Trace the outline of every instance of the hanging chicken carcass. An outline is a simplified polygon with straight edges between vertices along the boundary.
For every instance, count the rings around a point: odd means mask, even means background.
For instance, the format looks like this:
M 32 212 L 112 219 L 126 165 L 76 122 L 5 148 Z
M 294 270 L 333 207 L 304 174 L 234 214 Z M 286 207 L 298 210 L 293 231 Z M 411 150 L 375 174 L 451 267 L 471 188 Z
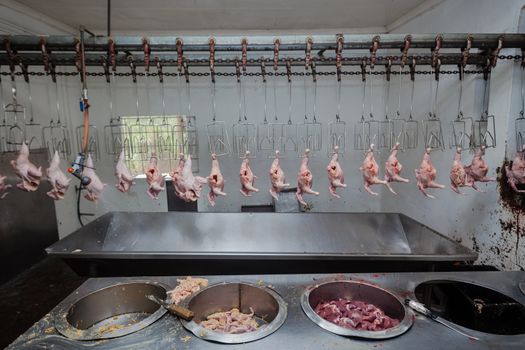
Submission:
M 118 190 L 124 193 L 128 192 L 132 185 L 134 184 L 133 180 L 133 176 L 125 162 L 125 152 L 123 148 L 121 151 L 116 165 L 115 174 L 117 178 L 117 184 L 115 185 Z
M 392 182 L 397 182 L 408 183 L 409 180 L 399 175 L 403 167 L 397 158 L 397 154 L 399 149 L 400 143 L 396 141 L 396 144 L 392 147 L 391 152 L 385 164 L 385 172 L 384 179 L 387 183 L 386 184 L 388 188 L 393 194 L 397 194 L 392 188 L 390 184 Z
M 308 167 L 310 150 L 306 148 L 303 158 L 301 162 L 300 169 L 297 176 L 298 182 L 296 194 L 297 199 L 302 205 L 306 206 L 307 204 L 303 197 L 303 194 L 311 194 L 317 196 L 320 194 L 312 189 L 313 181 L 313 175 Z
M 148 166 L 146 170 L 146 181 L 149 186 L 147 190 L 147 194 L 153 199 L 158 199 L 160 192 L 165 191 L 165 184 L 164 177 L 158 168 L 158 159 L 155 153 L 152 153 Z
M 42 175 L 42 168 L 40 167 L 37 168 L 34 164 L 30 162 L 29 157 L 29 149 L 25 141 L 21 146 L 18 156 L 16 160 L 11 160 L 11 164 L 15 170 L 16 175 L 23 181 L 17 184 L 18 188 L 25 191 L 32 192 L 36 191 L 40 183 Z
M 58 151 L 55 151 L 54 155 L 50 163 L 49 167 L 46 171 L 48 180 L 52 187 L 52 189 L 46 193 L 47 195 L 55 200 L 59 200 L 63 199 L 67 190 L 68 190 L 71 179 L 60 169 L 60 157 Z
M 215 206 L 216 202 L 215 201 L 218 196 L 226 196 L 226 193 L 224 191 L 224 185 L 225 181 L 223 176 L 221 172 L 219 162 L 216 155 L 212 154 L 211 156 L 212 160 L 212 165 L 210 174 L 207 179 L 210 190 L 207 197 L 210 205 Z
M 367 192 L 372 195 L 376 196 L 379 194 L 372 191 L 370 187 L 372 185 L 377 185 L 379 184 L 386 185 L 388 181 L 382 180 L 378 177 L 379 171 L 379 167 L 375 159 L 374 154 L 374 144 L 371 144 L 368 150 L 362 165 L 359 169 L 362 173 L 363 178 L 364 182 L 364 187 Z
M 458 194 L 464 194 L 458 190 L 461 187 L 470 186 L 467 182 L 467 174 L 464 166 L 461 160 L 461 148 L 457 147 L 454 157 L 453 164 L 450 171 L 451 189 Z
M 183 200 L 187 202 L 193 202 L 197 200 L 200 196 L 203 186 L 208 180 L 204 178 L 199 176 L 194 176 L 191 169 L 192 167 L 192 162 L 190 154 L 185 160 L 183 155 L 181 155 L 178 168 L 174 172 L 175 178 L 174 185 L 177 196 Z
M 332 196 L 338 198 L 341 196 L 336 193 L 337 188 L 345 188 L 348 186 L 344 182 L 344 176 L 343 171 L 338 161 L 338 156 L 339 146 L 335 146 L 333 154 L 329 163 L 327 167 L 328 177 L 330 185 L 329 186 L 329 191 Z
M 251 192 L 257 192 L 260 190 L 254 187 L 254 182 L 257 177 L 253 173 L 249 165 L 249 158 L 250 152 L 246 150 L 245 156 L 242 162 L 240 169 L 240 179 L 241 187 L 240 191 L 242 195 L 247 196 L 251 196 Z
M 474 156 L 470 165 L 464 167 L 467 174 L 467 181 L 470 186 L 474 189 L 479 192 L 485 192 L 485 191 L 478 189 L 475 182 L 495 182 L 496 178 L 487 177 L 487 175 L 489 168 L 486 162 L 483 158 L 483 156 L 485 153 L 485 146 L 481 146 L 476 152 Z
M 524 158 L 525 150 L 525 145 L 521 150 L 516 152 L 516 155 L 514 159 L 511 163 L 506 165 L 505 168 L 508 183 L 515 192 L 520 193 L 525 193 L 525 189 L 519 189 L 517 185 L 525 185 L 525 156 Z
M 91 155 L 92 154 L 88 154 L 85 166 L 83 172 L 83 176 L 84 176 L 90 179 L 90 183 L 83 187 L 87 192 L 85 198 L 90 201 L 96 202 L 100 197 L 104 189 L 107 185 L 102 182 L 95 172 L 94 165 Z
M 430 154 L 432 148 L 427 148 L 423 157 L 423 159 L 420 165 L 420 168 L 415 170 L 415 174 L 417 182 L 417 187 L 426 197 L 434 199 L 435 197 L 425 191 L 428 188 L 433 188 L 442 189 L 446 186 L 440 184 L 435 181 L 437 174 L 437 169 L 432 165 Z
M 275 200 L 278 200 L 278 193 L 280 192 L 290 185 L 289 183 L 286 183 L 284 172 L 280 166 L 279 152 L 277 149 L 275 152 L 275 158 L 272 163 L 269 174 L 272 187 L 269 191 L 272 196 Z

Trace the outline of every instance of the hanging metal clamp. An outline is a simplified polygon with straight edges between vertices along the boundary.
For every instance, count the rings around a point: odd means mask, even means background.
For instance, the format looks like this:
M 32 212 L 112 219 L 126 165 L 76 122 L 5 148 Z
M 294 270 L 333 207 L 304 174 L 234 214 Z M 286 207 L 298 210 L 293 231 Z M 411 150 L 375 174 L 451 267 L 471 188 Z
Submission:
M 434 68 L 434 77 L 436 81 L 439 81 L 440 70 L 441 62 L 441 61 L 438 57 L 436 64 L 436 66 Z
M 485 66 L 483 68 L 483 78 L 486 82 L 487 81 L 490 73 L 493 66 L 492 67 L 492 62 L 490 58 L 487 58 Z
M 109 59 L 112 71 L 112 72 L 116 72 L 117 63 L 116 60 L 116 46 L 115 42 L 111 37 L 108 41 L 108 49 Z
M 19 66 L 22 72 L 23 78 L 24 76 L 24 81 L 27 83 L 29 83 L 29 76 L 28 69 L 28 65 L 20 61 L 19 64 Z
M 235 72 L 237 80 L 237 83 L 240 83 L 241 71 L 238 57 L 236 57 L 235 60 Z
M 273 70 L 276 71 L 278 70 L 279 58 L 280 40 L 281 39 L 276 38 L 274 41 L 274 51 L 273 66 Z
M 503 46 L 503 38 L 501 35 L 498 40 L 498 44 L 496 48 L 492 50 L 491 51 L 491 65 L 492 67 L 496 67 L 498 57 Z
M 392 60 L 390 59 L 388 59 L 386 66 L 385 64 L 386 72 L 386 79 L 389 83 L 391 79 L 391 74 Z
M 5 50 L 7 55 L 7 58 L 9 63 L 10 71 L 14 72 L 17 59 L 16 52 L 16 51 L 12 49 L 11 45 L 11 41 L 7 37 L 4 41 Z
M 159 78 L 159 81 L 162 85 L 164 82 L 163 69 L 161 64 L 160 59 L 157 55 L 155 58 L 154 58 L 157 70 L 157 74 Z
M 373 69 L 376 62 L 377 56 L 377 50 L 379 49 L 380 45 L 380 38 L 379 36 L 375 36 L 372 41 L 372 45 L 370 48 L 370 65 L 371 69 Z
M 245 38 L 244 37 L 241 41 L 242 49 L 242 54 L 241 58 L 242 70 L 244 72 L 246 72 L 247 58 L 247 52 L 248 40 Z
M 53 62 L 51 62 L 50 65 L 50 73 L 52 80 L 52 82 L 56 84 L 57 83 L 56 76 L 56 64 Z
M 265 83 L 267 82 L 266 75 L 266 70 L 265 59 L 263 58 L 261 58 L 261 74 L 263 83 Z
M 438 62 L 439 56 L 439 52 L 442 46 L 443 37 L 440 33 L 436 38 L 434 47 L 431 50 L 432 54 L 431 63 L 432 68 L 435 68 Z
M 42 58 L 44 66 L 44 70 L 47 74 L 49 71 L 49 55 L 47 50 L 46 45 L 47 42 L 45 37 L 41 37 L 40 42 Z
M 188 84 L 190 83 L 189 76 L 189 71 L 188 62 L 189 60 L 185 57 L 184 56 L 183 64 L 184 74 L 186 83 Z
M 142 43 L 143 41 L 144 60 L 144 68 L 146 73 L 149 73 L 150 64 L 150 60 L 151 50 L 149 45 L 149 41 L 148 39 L 144 37 Z
M 416 59 L 413 58 L 411 63 L 409 64 L 410 72 L 410 77 L 411 81 L 414 81 L 415 79 L 416 60 Z
M 366 65 L 367 67 L 366 59 L 363 59 L 361 64 L 361 68 L 362 82 L 365 82 L 366 80 Z
M 317 81 L 316 65 L 315 60 L 312 60 L 311 63 L 311 70 L 313 82 L 316 83 Z
M 313 45 L 313 40 L 311 37 L 307 37 L 306 39 L 305 54 L 305 71 L 306 69 L 307 71 L 311 64 L 311 53 Z
M 81 81 L 83 84 L 82 64 L 82 58 L 81 45 L 81 41 L 77 38 L 75 41 L 75 65 L 77 69 L 78 72 L 81 73 L 80 76 Z
M 104 72 L 104 73 L 106 80 L 107 83 L 110 83 L 109 67 L 108 64 L 106 57 L 103 55 L 101 55 L 101 62 Z
M 176 42 L 177 60 L 177 69 L 180 75 L 183 67 L 183 40 L 180 38 L 176 38 Z
M 463 68 L 467 65 L 469 57 L 469 52 L 472 46 L 472 36 L 470 35 L 469 34 L 467 38 L 467 42 L 466 46 L 461 49 L 462 55 L 461 63 L 460 64 Z
M 132 77 L 133 83 L 137 83 L 137 78 L 136 67 L 134 61 L 134 57 L 132 54 L 128 54 L 127 60 L 128 60 L 131 71 L 131 75 Z
M 342 54 L 344 42 L 344 37 L 340 34 L 338 34 L 336 40 L 336 46 L 335 50 L 336 56 L 336 69 L 339 70 L 341 69 L 342 61 Z
M 401 61 L 400 65 L 403 69 L 405 65 L 408 57 L 408 50 L 410 49 L 412 40 L 412 36 L 411 35 L 407 35 L 406 37 L 405 35 L 403 47 L 400 48 L 401 52 Z
M 286 59 L 286 71 L 288 82 L 289 83 L 291 83 L 292 79 L 291 78 L 292 71 L 291 73 L 291 64 L 290 59 Z

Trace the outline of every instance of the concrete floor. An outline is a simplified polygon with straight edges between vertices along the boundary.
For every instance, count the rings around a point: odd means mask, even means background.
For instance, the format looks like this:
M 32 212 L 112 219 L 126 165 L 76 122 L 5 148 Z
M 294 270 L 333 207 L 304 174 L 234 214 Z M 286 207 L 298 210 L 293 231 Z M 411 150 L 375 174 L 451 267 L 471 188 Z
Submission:
M 0 350 L 12 342 L 74 290 L 87 279 L 79 276 L 59 259 L 49 257 L 42 260 L 6 283 L 0 286 L 0 332 Z

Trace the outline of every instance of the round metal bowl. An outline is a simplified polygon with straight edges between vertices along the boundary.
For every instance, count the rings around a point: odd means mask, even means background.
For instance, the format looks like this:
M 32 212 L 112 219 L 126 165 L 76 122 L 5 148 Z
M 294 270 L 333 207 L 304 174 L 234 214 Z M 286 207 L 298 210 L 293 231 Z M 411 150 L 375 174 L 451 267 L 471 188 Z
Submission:
M 154 302 L 146 298 L 146 295 L 152 294 L 163 300 L 166 298 L 167 286 L 156 282 L 131 282 L 106 287 L 95 291 L 61 307 L 55 315 L 55 327 L 62 334 L 68 338 L 78 340 L 90 340 L 114 338 L 126 335 L 140 330 L 151 324 L 165 314 L 166 310 Z
M 202 290 L 183 303 L 187 307 L 195 313 L 194 318 L 191 322 L 181 320 L 184 327 L 198 337 L 202 339 L 223 343 L 233 344 L 249 342 L 264 338 L 277 330 L 285 321 L 287 314 L 287 306 L 283 299 L 274 291 L 268 288 L 258 286 L 248 283 L 223 283 L 210 286 Z M 251 313 L 250 308 L 252 308 L 255 314 L 255 318 L 260 327 L 256 331 L 237 334 L 230 334 L 213 331 L 200 326 L 200 322 L 204 321 L 211 314 L 218 312 L 230 311 L 233 308 L 237 308 L 244 313 Z
M 373 285 L 355 281 L 334 281 L 315 285 L 308 288 L 303 294 L 301 300 L 301 305 L 305 313 L 314 323 L 327 330 L 338 335 L 374 339 L 385 339 L 398 336 L 406 332 L 413 325 L 413 312 L 407 309 L 401 299 L 388 291 Z M 366 331 L 349 329 L 339 326 L 320 317 L 314 310 L 320 301 L 336 300 L 340 298 L 358 300 L 372 304 L 380 308 L 390 317 L 401 321 L 397 326 L 385 330 L 377 331 Z

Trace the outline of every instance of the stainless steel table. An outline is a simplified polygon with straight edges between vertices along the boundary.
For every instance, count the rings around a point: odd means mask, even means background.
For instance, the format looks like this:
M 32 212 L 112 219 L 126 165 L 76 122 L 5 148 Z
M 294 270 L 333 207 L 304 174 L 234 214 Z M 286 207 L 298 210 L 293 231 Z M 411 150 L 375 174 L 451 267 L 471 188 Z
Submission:
M 272 335 L 255 342 L 237 345 L 226 345 L 213 343 L 202 340 L 185 330 L 177 319 L 167 314 L 150 326 L 140 331 L 121 338 L 103 341 L 93 341 L 83 342 L 69 340 L 56 333 L 53 324 L 52 311 L 16 340 L 8 349 L 149 349 L 240 349 L 244 350 L 261 349 L 383 349 L 413 350 L 428 349 L 470 349 L 474 350 L 493 349 L 525 349 L 525 335 L 502 336 L 489 334 L 463 329 L 481 340 L 473 341 L 423 317 L 417 315 L 413 327 L 406 333 L 396 338 L 382 341 L 374 341 L 341 337 L 325 331 L 309 320 L 304 314 L 299 303 L 300 297 L 305 288 L 320 281 L 334 279 L 345 279 L 364 280 L 381 286 L 403 297 L 414 297 L 414 289 L 421 282 L 439 279 L 460 280 L 477 284 L 497 290 L 513 298 L 520 303 L 525 304 L 525 295 L 520 291 L 518 283 L 525 280 L 525 272 L 449 272 L 447 273 L 414 273 L 311 275 L 262 275 L 240 276 L 209 276 L 210 283 L 229 281 L 245 281 L 270 285 L 281 295 L 288 305 L 288 316 L 283 326 Z M 90 279 L 55 308 L 73 300 L 103 286 L 133 280 L 156 280 L 172 286 L 176 286 L 176 277 L 114 278 Z

